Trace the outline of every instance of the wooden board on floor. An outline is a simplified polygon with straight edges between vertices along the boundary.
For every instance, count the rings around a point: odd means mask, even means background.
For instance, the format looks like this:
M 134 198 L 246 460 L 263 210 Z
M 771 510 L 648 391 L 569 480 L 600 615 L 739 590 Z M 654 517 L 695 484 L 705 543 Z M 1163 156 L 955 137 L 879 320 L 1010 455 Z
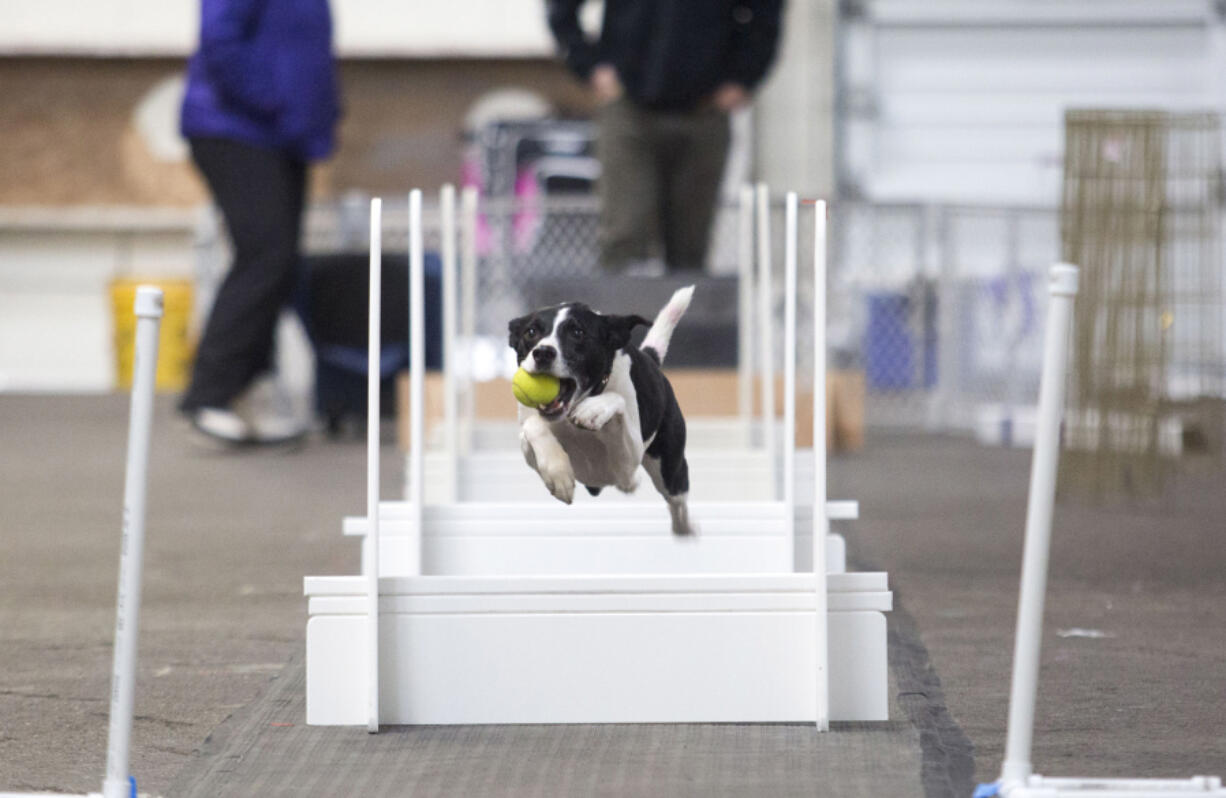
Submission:
M 666 371 L 683 412 L 690 417 L 735 417 L 737 413 L 737 373 L 733 370 L 705 369 L 674 369 Z M 857 451 L 863 444 L 865 382 L 863 373 L 858 371 L 832 371 L 827 376 L 827 445 L 830 452 Z M 475 418 L 489 420 L 515 420 L 517 411 L 509 380 L 500 378 L 474 384 Z M 797 446 L 811 448 L 813 438 L 812 393 L 803 389 L 797 393 Z M 397 439 L 402 450 L 407 451 L 410 439 L 407 372 L 397 377 Z M 425 424 L 429 427 L 441 421 L 443 410 L 441 373 L 429 373 L 425 381 L 426 409 Z M 776 412 L 781 418 L 783 410 L 783 379 L 776 379 Z M 755 399 L 755 413 L 761 400 Z

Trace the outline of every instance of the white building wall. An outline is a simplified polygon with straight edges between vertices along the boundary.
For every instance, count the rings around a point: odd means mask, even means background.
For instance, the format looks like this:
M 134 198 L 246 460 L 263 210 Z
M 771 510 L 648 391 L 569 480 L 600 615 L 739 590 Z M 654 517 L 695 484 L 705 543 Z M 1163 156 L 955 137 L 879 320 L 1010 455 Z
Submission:
M 0 393 L 106 391 L 115 384 L 115 362 L 110 282 L 118 278 L 191 278 L 194 273 L 193 230 L 197 215 L 192 211 L 112 208 L 0 209 Z
M 343 56 L 436 57 L 442 56 L 503 57 L 549 56 L 554 49 L 545 20 L 544 0 L 332 0 L 338 52 Z M 197 35 L 199 0 L 0 0 L 0 54 L 94 55 L 105 56 L 183 56 L 193 49 Z
M 777 190 L 795 190 L 807 196 L 830 196 L 833 189 L 833 102 L 835 51 L 835 0 L 792 0 L 787 5 L 778 59 L 771 74 L 758 95 L 755 108 L 757 178 L 765 181 Z
M 853 192 L 872 200 L 1053 206 L 1058 202 L 1063 160 L 1063 115 L 1066 108 L 1221 109 L 1223 68 L 1220 16 L 1212 0 L 879 0 L 862 0 L 845 19 L 844 57 L 840 69 L 847 112 L 842 119 L 843 181 Z

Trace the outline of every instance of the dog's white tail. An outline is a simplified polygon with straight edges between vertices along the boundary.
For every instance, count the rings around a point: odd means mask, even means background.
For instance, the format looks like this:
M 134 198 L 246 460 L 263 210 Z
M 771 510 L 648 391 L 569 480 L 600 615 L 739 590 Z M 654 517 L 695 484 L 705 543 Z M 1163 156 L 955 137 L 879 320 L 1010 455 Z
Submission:
M 676 290 L 665 306 L 658 314 L 647 334 L 640 348 L 646 353 L 655 356 L 657 363 L 662 364 L 667 352 L 672 335 L 678 323 L 690 305 L 695 286 L 691 285 Z

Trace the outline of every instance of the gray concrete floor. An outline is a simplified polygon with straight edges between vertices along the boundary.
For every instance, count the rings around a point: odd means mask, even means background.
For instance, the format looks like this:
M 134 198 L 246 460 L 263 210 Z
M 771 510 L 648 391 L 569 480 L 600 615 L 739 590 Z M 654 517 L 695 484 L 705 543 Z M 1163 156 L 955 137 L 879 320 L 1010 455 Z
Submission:
M 1092 506 L 1073 498 L 1060 501 L 1055 512 L 1033 756 L 1036 771 L 1051 776 L 1184 776 L 1226 774 L 1226 519 L 1226 476 L 1221 469 L 1200 467 L 1181 476 L 1163 504 Z M 859 565 L 888 569 L 898 603 L 914 619 L 942 685 L 949 712 L 974 745 L 977 779 L 990 782 L 998 773 L 1003 754 L 1030 451 L 982 448 L 966 440 L 923 436 L 872 440 L 862 454 L 837 460 L 831 471 L 832 495 L 860 496 L 863 514 L 849 540 Z M 1102 638 L 1060 636 L 1076 629 L 1100 630 Z
M 510 772 L 489 765 L 529 754 L 545 768 L 564 767 L 575 790 L 629 769 L 657 775 L 623 780 L 621 794 L 703 794 L 704 777 L 710 794 L 856 794 L 875 783 L 886 794 L 967 795 L 972 776 L 990 781 L 999 767 L 1003 744 L 1029 452 L 988 449 L 952 437 L 872 437 L 864 452 L 831 463 L 832 496 L 860 499 L 863 518 L 847 531 L 856 564 L 889 570 L 899 609 L 890 620 L 897 717 L 879 730 L 845 729 L 834 744 L 815 740 L 795 727 L 672 727 L 639 734 L 592 727 L 571 748 L 527 730 L 402 730 L 378 738 L 390 763 L 414 750 L 447 766 L 413 776 L 424 793 L 446 795 L 484 785 L 495 795 L 522 783 L 522 794 L 546 794 L 520 763 Z M 297 730 L 294 681 L 304 633 L 303 574 L 355 572 L 357 547 L 339 534 L 340 517 L 364 506 L 364 452 L 360 442 L 316 442 L 294 453 L 203 454 L 190 446 L 165 399 L 159 405 L 153 448 L 133 763 L 143 793 L 202 793 L 202 780 L 226 773 L 216 794 L 254 795 L 237 762 L 245 751 L 259 751 L 286 783 L 329 751 L 359 765 L 371 742 L 349 730 Z M 1096 508 L 1069 501 L 1058 506 L 1034 758 L 1038 771 L 1051 775 L 1226 775 L 1226 727 L 1222 720 L 1226 655 L 1226 485 L 1219 470 L 1181 477 L 1172 500 L 1160 509 Z M 127 397 L 0 397 L 0 790 L 97 790 L 103 769 L 127 412 Z M 402 464 L 388 441 L 384 459 L 384 495 L 399 495 Z M 775 781 L 734 780 L 726 762 L 777 773 Z M 1101 629 L 1103 638 L 1060 637 L 1071 628 Z M 286 748 L 275 735 L 315 735 Z M 466 751 L 493 752 L 490 761 L 469 761 Z M 309 779 L 289 794 L 340 794 L 311 791 Z M 389 795 L 411 782 L 387 779 Z

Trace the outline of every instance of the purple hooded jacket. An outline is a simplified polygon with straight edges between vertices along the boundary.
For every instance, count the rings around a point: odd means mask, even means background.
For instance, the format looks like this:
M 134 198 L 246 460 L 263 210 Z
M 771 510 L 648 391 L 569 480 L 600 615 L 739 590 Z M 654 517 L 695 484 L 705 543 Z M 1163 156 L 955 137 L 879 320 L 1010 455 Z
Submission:
M 332 52 L 332 24 L 328 0 L 201 0 L 200 47 L 189 61 L 187 86 L 180 119 L 183 136 L 229 138 L 256 146 L 283 151 L 304 160 L 324 159 L 334 148 L 334 128 L 340 114 L 335 61 Z

